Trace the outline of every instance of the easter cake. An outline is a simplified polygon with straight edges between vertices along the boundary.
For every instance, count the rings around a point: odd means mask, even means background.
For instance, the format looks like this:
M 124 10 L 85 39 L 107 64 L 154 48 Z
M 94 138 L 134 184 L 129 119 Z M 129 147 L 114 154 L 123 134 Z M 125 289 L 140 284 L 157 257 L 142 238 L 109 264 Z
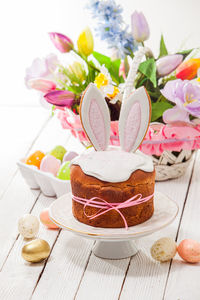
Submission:
M 137 150 L 145 135 L 149 124 L 151 107 L 149 97 L 145 89 L 142 87 L 138 89 L 126 99 L 121 108 L 119 123 L 119 135 L 121 148 L 117 149 L 108 148 L 110 133 L 110 117 L 107 105 L 100 91 L 91 83 L 82 98 L 80 112 L 81 119 L 83 127 L 89 139 L 93 145 L 96 151 L 92 151 L 75 158 L 71 164 L 72 211 L 75 218 L 79 221 L 90 226 L 106 228 L 115 228 L 128 227 L 139 224 L 146 221 L 153 215 L 154 209 L 153 199 L 155 180 L 155 170 L 151 159 Z

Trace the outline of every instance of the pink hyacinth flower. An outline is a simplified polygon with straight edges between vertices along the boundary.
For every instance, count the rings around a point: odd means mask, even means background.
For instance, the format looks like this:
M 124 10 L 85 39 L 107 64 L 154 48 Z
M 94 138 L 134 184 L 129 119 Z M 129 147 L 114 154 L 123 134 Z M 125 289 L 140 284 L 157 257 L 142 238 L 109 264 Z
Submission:
M 56 89 L 56 84 L 52 81 L 44 79 L 39 78 L 37 79 L 32 79 L 28 81 L 28 85 L 29 87 L 42 92 L 45 93 L 47 93 Z
M 75 98 L 75 94 L 69 91 L 63 90 L 65 91 L 53 91 L 44 95 L 44 97 L 48 103 L 52 104 L 56 106 L 63 107 L 71 108 L 72 105 Z
M 54 45 L 60 52 L 65 53 L 66 53 L 73 49 L 73 43 L 70 38 L 62 34 L 54 32 L 50 32 L 49 34 L 50 38 Z

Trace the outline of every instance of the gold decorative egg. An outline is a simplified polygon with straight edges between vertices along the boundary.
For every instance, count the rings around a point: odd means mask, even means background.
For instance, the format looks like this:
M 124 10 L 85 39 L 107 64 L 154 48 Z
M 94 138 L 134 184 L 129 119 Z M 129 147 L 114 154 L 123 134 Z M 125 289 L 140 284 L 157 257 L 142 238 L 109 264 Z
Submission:
M 50 247 L 48 243 L 44 240 L 40 239 L 36 239 L 32 241 L 23 246 L 22 251 L 22 256 L 26 261 L 31 262 L 39 262 L 45 259 L 49 256 L 50 252 Z

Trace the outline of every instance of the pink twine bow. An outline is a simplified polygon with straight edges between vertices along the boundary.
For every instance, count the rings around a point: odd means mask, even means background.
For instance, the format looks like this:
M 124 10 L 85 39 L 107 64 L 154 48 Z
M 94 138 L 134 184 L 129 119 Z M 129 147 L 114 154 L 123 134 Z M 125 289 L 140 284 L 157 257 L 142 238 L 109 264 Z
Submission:
M 126 220 L 124 216 L 119 209 L 131 207 L 146 202 L 152 198 L 154 194 L 151 195 L 144 198 L 142 198 L 142 194 L 138 194 L 121 203 L 110 203 L 103 199 L 98 197 L 94 197 L 90 199 L 87 199 L 79 197 L 73 195 L 72 199 L 77 202 L 83 205 L 84 205 L 84 213 L 89 219 L 93 219 L 98 217 L 110 211 L 110 210 L 114 210 L 118 212 L 123 220 L 126 229 L 128 229 L 128 225 Z M 94 207 L 99 209 L 96 214 L 90 215 L 86 214 L 85 210 L 87 206 Z

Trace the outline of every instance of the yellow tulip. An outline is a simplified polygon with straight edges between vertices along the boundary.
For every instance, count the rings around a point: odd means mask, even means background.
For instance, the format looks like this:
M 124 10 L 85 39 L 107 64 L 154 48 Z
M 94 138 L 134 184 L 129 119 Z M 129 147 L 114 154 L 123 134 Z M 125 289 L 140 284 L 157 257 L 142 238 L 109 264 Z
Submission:
M 76 76 L 76 78 L 81 79 L 79 80 L 84 81 L 86 78 L 86 73 L 84 69 L 84 67 L 81 63 L 77 62 L 74 62 L 73 64 L 69 66 L 69 71 L 71 74 Z
M 89 56 L 93 51 L 94 44 L 93 39 L 93 37 L 90 29 L 87 27 L 79 36 L 77 43 L 78 49 L 80 53 L 86 56 Z

